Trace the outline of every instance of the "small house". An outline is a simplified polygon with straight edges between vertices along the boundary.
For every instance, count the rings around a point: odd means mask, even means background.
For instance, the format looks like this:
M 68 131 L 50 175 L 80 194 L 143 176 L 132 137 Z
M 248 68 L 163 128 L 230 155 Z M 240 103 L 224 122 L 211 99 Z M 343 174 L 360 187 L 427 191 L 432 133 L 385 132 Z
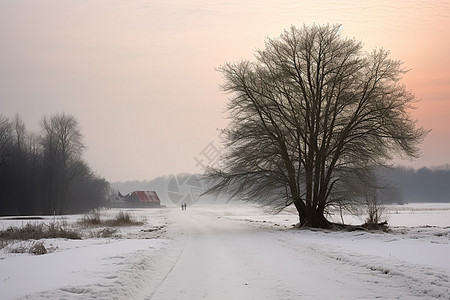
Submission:
M 134 191 L 130 196 L 128 200 L 128 201 L 138 203 L 142 206 L 149 207 L 159 207 L 160 205 L 160 200 L 156 192 L 154 191 Z
M 133 191 L 132 193 L 124 196 L 119 192 L 116 198 L 117 200 L 112 203 L 112 207 L 124 207 L 128 208 L 149 207 L 161 207 L 161 202 L 156 192 L 154 191 Z

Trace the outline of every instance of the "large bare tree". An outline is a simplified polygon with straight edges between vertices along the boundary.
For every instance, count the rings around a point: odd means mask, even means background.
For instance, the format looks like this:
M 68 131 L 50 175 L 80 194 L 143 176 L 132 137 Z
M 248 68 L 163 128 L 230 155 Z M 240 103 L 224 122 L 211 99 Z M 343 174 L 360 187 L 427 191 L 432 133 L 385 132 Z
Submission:
M 428 132 L 417 125 L 408 112 L 416 101 L 416 97 L 398 81 L 406 71 L 400 61 L 390 59 L 387 51 L 381 49 L 367 53 L 363 51 L 361 42 L 340 37 L 340 26 L 335 25 L 315 26 L 299 28 L 292 27 L 284 32 L 279 38 L 266 40 L 265 48 L 256 52 L 256 60 L 228 63 L 219 69 L 224 75 L 223 89 L 231 95 L 227 108 L 230 118 L 230 125 L 225 131 L 227 149 L 221 169 L 210 169 L 207 174 L 213 185 L 209 192 L 225 192 L 281 209 L 292 204 L 298 209 L 301 226 L 326 227 L 330 225 L 325 216 L 328 209 L 336 204 L 342 207 L 359 197 L 372 178 L 370 171 L 373 167 L 386 164 L 397 154 L 415 158 L 419 153 L 418 145 Z

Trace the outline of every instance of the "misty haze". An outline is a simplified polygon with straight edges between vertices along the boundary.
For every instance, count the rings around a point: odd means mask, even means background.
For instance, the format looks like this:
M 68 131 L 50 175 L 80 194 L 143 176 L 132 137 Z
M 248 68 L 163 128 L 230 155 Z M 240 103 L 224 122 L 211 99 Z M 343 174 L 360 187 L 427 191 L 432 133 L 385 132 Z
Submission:
M 446 299 L 450 299 L 450 122 L 450 58 L 450 1 L 299 1 L 248 1 L 215 2 L 174 0 L 169 3 L 149 1 L 0 1 L 0 299 Z

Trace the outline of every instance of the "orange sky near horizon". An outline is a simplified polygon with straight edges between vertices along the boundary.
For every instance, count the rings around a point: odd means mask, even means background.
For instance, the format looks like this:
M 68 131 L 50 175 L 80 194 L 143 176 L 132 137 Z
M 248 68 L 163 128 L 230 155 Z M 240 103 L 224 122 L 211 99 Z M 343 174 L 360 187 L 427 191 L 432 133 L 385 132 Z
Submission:
M 224 63 L 253 58 L 254 50 L 263 47 L 265 37 L 278 37 L 290 25 L 335 23 L 342 24 L 342 35 L 362 41 L 367 51 L 380 47 L 390 50 L 392 58 L 402 60 L 409 71 L 402 80 L 421 100 L 411 113 L 419 125 L 432 130 L 422 144 L 422 157 L 413 161 L 395 161 L 400 164 L 414 167 L 446 165 L 450 162 L 450 1 L 392 0 L 331 1 L 319 0 L 271 0 L 267 1 L 249 0 L 209 1 L 204 0 L 134 1 L 119 0 L 67 1 L 38 0 L 0 0 L 0 113 L 11 118 L 18 112 L 30 130 L 39 130 L 39 122 L 43 116 L 61 112 L 71 113 L 79 120 L 87 149 L 84 157 L 94 170 L 109 181 L 146 180 L 157 176 L 188 172 L 202 172 L 195 160 L 211 142 L 219 144 L 217 128 L 223 128 L 227 123 L 224 111 L 226 97 L 220 89 L 221 76 L 215 69 Z

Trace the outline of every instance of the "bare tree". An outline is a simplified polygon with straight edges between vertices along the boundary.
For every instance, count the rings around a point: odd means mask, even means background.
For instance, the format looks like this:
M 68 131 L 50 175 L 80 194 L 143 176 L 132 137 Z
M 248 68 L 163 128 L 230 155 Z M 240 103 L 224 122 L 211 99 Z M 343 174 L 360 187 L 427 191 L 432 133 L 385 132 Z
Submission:
M 428 131 L 418 127 L 407 112 L 416 101 L 416 97 L 398 81 L 406 71 L 400 62 L 389 58 L 386 50 L 375 50 L 370 53 L 364 53 L 360 42 L 340 37 L 340 26 L 315 26 L 298 29 L 293 26 L 276 39 L 267 39 L 265 49 L 256 52 L 256 61 L 242 61 L 234 64 L 228 63 L 219 69 L 224 75 L 223 89 L 232 96 L 227 106 L 231 121 L 229 127 L 224 130 L 228 152 L 223 156 L 223 169 L 211 169 L 207 174 L 213 185 L 209 192 L 225 192 L 281 209 L 293 203 L 298 210 L 301 226 L 326 227 L 330 225 L 325 216 L 327 209 L 336 205 L 340 207 L 362 196 L 352 186 L 364 186 L 370 177 L 370 171 L 375 166 L 386 164 L 396 154 L 412 157 L 418 156 L 418 145 Z
M 26 127 L 24 123 L 17 113 L 16 115 L 13 124 L 13 128 L 15 143 L 17 150 L 16 152 L 22 154 L 26 152 L 26 144 L 27 136 Z M 21 158 L 20 156 L 19 159 Z
M 11 144 L 12 140 L 12 127 L 11 123 L 7 118 L 2 115 L 0 115 L 0 167 L 4 164 L 8 155 L 9 148 Z
M 82 137 L 77 120 L 72 116 L 64 114 L 58 114 L 49 118 L 44 117 L 41 124 L 44 132 L 42 139 L 42 143 L 44 151 L 44 160 L 47 167 L 47 174 L 48 180 L 47 184 L 50 196 L 49 203 L 50 214 L 52 209 L 62 214 L 64 210 L 67 189 L 70 182 L 76 174 L 75 173 L 77 163 L 80 159 L 84 146 L 82 142 Z
M 33 159 L 31 151 L 31 145 L 29 142 L 29 135 L 26 130 L 25 124 L 17 114 L 12 121 L 8 121 L 6 118 L 2 118 L 0 128 L 0 181 L 2 185 L 2 189 L 0 193 L 0 202 L 3 202 L 0 208 L 0 213 L 9 212 L 15 213 L 19 211 L 29 212 L 32 206 L 33 199 L 29 195 L 33 193 L 32 179 L 33 167 L 31 163 Z

